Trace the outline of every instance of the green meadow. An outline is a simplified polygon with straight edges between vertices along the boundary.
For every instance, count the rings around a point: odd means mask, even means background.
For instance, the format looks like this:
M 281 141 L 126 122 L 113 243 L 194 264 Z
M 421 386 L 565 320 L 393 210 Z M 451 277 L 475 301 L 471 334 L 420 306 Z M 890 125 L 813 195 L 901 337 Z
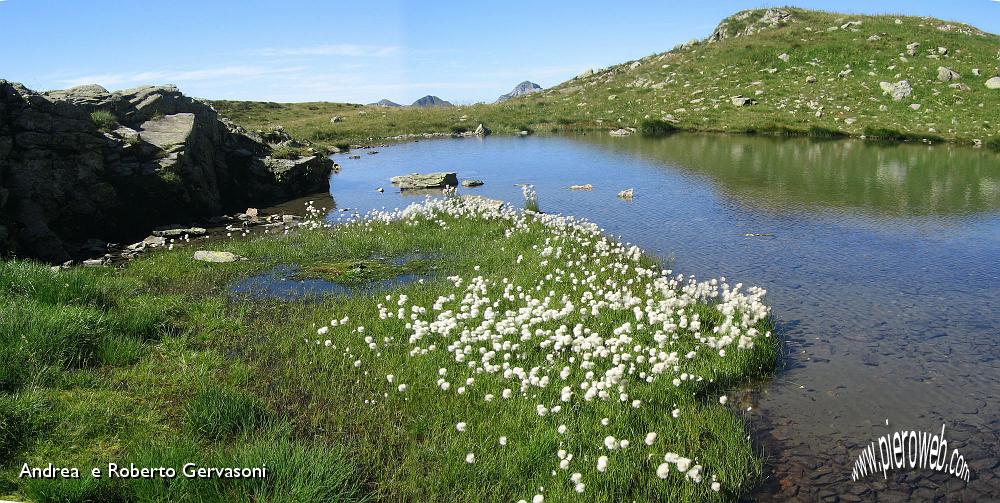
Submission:
M 290 233 L 219 241 L 213 247 L 247 259 L 223 264 L 195 262 L 190 247 L 152 253 L 116 268 L 59 268 L 13 260 L 0 264 L 0 460 L 0 495 L 40 502 L 129 501 L 501 501 L 686 500 L 731 501 L 747 494 L 761 478 L 763 458 L 749 442 L 745 417 L 721 396 L 772 372 L 779 346 L 760 293 L 720 283 L 695 283 L 672 276 L 656 258 L 618 244 L 578 221 L 497 207 L 491 203 L 451 197 L 403 214 L 376 216 L 333 228 L 317 224 Z M 231 284 L 281 265 L 298 265 L 304 278 L 325 279 L 348 291 L 286 299 L 233 294 Z M 265 479 L 93 479 L 89 469 L 109 464 L 143 467 L 267 467 Z M 23 466 L 43 467 L 79 467 L 80 480 L 19 478 Z M 371 289 L 364 285 L 401 273 L 415 274 L 420 280 Z

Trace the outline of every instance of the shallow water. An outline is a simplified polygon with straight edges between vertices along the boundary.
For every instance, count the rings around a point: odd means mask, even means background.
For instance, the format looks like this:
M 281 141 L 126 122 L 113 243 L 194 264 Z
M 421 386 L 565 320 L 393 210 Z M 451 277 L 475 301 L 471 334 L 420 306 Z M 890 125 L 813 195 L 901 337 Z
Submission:
M 319 278 L 304 278 L 299 276 L 300 267 L 290 265 L 279 265 L 265 272 L 238 280 L 228 288 L 230 293 L 237 296 L 246 296 L 259 299 L 273 299 L 285 301 L 318 299 L 330 295 L 350 295 L 386 289 L 425 279 L 428 275 L 409 273 L 382 280 L 373 281 L 355 286 L 350 286 Z M 406 262 L 393 259 L 393 263 L 400 265 Z
M 458 191 L 521 203 L 520 183 L 534 184 L 542 211 L 586 217 L 614 235 L 674 261 L 674 270 L 704 278 L 719 276 L 765 287 L 788 352 L 775 379 L 735 400 L 754 428 L 756 438 L 769 458 L 772 473 L 756 500 L 798 500 L 891 501 L 920 500 L 981 501 L 1000 496 L 1000 294 L 1000 156 L 992 152 L 952 146 L 874 145 L 858 141 L 825 141 L 708 135 L 677 135 L 662 140 L 592 136 L 443 140 L 401 144 L 355 160 L 337 156 L 344 169 L 331 179 L 331 193 L 340 209 L 396 208 L 421 198 L 399 194 L 388 181 L 390 176 L 414 172 L 457 171 L 460 178 L 479 178 L 487 185 Z M 971 483 L 929 470 L 902 470 L 851 481 L 851 468 L 861 449 L 885 433 L 902 430 L 939 432 L 944 424 L 949 446 L 958 448 L 970 464 Z M 634 201 L 619 200 L 616 193 L 634 186 Z M 569 191 L 569 184 L 594 184 L 594 191 Z M 332 222 L 345 213 L 337 209 L 329 215 Z

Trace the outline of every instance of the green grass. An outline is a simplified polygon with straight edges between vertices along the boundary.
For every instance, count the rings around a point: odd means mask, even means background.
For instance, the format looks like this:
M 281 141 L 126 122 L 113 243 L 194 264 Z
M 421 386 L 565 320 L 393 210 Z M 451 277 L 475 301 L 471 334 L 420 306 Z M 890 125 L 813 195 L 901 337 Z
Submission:
M 370 143 L 403 134 L 448 133 L 454 128 L 483 123 L 498 134 L 512 134 L 525 129 L 544 131 L 618 129 L 673 116 L 681 130 L 740 133 L 765 131 L 775 127 L 806 136 L 815 130 L 859 137 L 867 127 L 897 131 L 908 137 L 939 137 L 944 140 L 970 144 L 975 139 L 997 138 L 995 110 L 1000 108 L 1000 92 L 985 88 L 984 81 L 1000 72 L 995 55 L 1000 38 L 963 24 L 918 17 L 890 15 L 863 16 L 789 8 L 793 22 L 712 43 L 701 41 L 596 71 L 591 77 L 569 80 L 544 91 L 495 104 L 481 104 L 444 108 L 386 108 L 337 103 L 270 103 L 218 101 L 212 103 L 222 114 L 252 129 L 282 124 L 291 134 L 321 143 L 343 141 Z M 882 94 L 878 83 L 907 80 L 914 88 L 912 97 L 897 102 Z M 938 65 L 955 69 L 970 90 L 955 89 L 936 79 Z M 727 19 L 731 33 L 762 16 L 762 8 L 743 20 Z M 737 95 L 752 97 L 758 104 L 734 108 L 728 98 Z M 916 56 L 906 55 L 906 44 L 921 43 Z M 928 54 L 939 46 L 950 49 L 946 55 Z M 330 124 L 333 114 L 345 117 L 342 123 Z M 840 29 L 847 21 L 861 21 L 860 25 Z M 790 54 L 788 63 L 777 58 L 781 53 Z M 806 76 L 816 76 L 816 83 L 805 84 Z M 849 67 L 852 71 L 845 78 L 838 75 Z M 914 102 L 922 105 L 917 111 L 909 108 Z M 946 24 L 953 26 L 950 30 L 937 29 Z M 879 40 L 867 40 L 878 33 Z
M 95 126 L 100 130 L 106 132 L 113 130 L 118 126 L 118 120 L 111 112 L 100 110 L 99 111 L 95 111 L 90 114 L 91 119 Z
M 309 155 L 309 150 L 305 147 L 278 146 L 273 149 L 271 153 L 271 156 L 278 159 L 290 159 L 292 160 L 297 159 L 303 156 Z
M 536 404 L 559 404 L 560 386 L 527 389 L 506 400 L 498 398 L 511 381 L 498 374 L 473 372 L 446 350 L 413 357 L 409 314 L 426 319 L 417 309 L 461 292 L 447 276 L 511 284 L 576 299 L 582 290 L 570 282 L 550 283 L 545 277 L 574 259 L 595 272 L 590 284 L 639 294 L 649 280 L 639 272 L 661 268 L 656 257 L 642 256 L 626 271 L 601 252 L 614 244 L 583 231 L 553 232 L 543 215 L 527 217 L 518 226 L 495 216 L 433 214 L 411 220 L 362 223 L 217 243 L 216 247 L 249 258 L 229 265 L 193 262 L 190 249 L 154 252 L 122 268 L 51 270 L 45 265 L 9 261 L 0 265 L 0 292 L 5 300 L 0 321 L 0 348 L 13 348 L 28 364 L 1 368 L 15 370 L 0 395 L 0 495 L 41 501 L 510 501 L 530 497 L 543 485 L 547 500 L 735 500 L 752 489 L 762 473 L 762 456 L 749 444 L 744 419 L 718 402 L 718 396 L 772 371 L 778 346 L 776 338 L 760 338 L 755 346 L 723 357 L 702 348 L 689 331 L 680 328 L 669 350 L 698 355 L 679 364 L 684 372 L 705 377 L 673 386 L 666 380 L 629 384 L 630 398 L 648 404 L 636 410 L 616 400 L 566 403 L 563 412 L 537 416 Z M 424 282 L 398 285 L 390 289 L 286 302 L 229 296 L 226 287 L 238 278 L 267 271 L 276 264 L 297 264 L 305 271 L 357 284 L 418 268 L 441 270 Z M 266 480 L 102 480 L 54 481 L 17 478 L 24 463 L 89 468 L 110 462 L 146 466 L 266 466 L 271 474 Z M 569 313 L 565 319 L 538 323 L 537 330 L 552 330 L 562 323 L 607 333 L 627 321 L 636 324 L 632 309 L 603 309 L 598 316 Z M 654 476 L 658 461 L 672 450 L 703 464 L 706 480 L 696 485 L 675 470 L 666 481 Z M 559 369 L 569 354 L 559 353 L 550 365 L 543 348 L 524 342 L 525 348 L 511 353 L 515 366 Z M 607 474 L 595 472 L 601 439 L 607 435 L 630 439 L 634 447 L 612 453 Z M 699 314 L 704 332 L 723 318 L 708 302 L 692 305 L 686 317 Z M 407 295 L 404 320 L 379 315 L 380 302 L 394 313 L 401 295 Z M 396 267 L 371 257 L 416 256 L 425 257 Z M 569 471 L 556 468 L 560 448 L 575 454 Z M 633 329 L 634 344 L 652 344 L 651 328 Z M 588 489 L 578 496 L 567 477 L 580 471 Z M 445 393 L 435 382 L 444 367 L 455 387 Z M 521 300 L 497 300 L 496 311 L 516 309 Z M 441 306 L 459 313 L 461 294 Z M 484 316 L 471 314 L 459 323 L 474 327 Z M 641 445 L 647 431 L 658 432 L 654 446 Z M 545 255 L 548 246 L 563 248 L 559 260 Z M 610 367 L 598 358 L 592 370 L 600 375 Z M 470 376 L 475 380 L 462 395 L 455 390 Z M 719 493 L 708 488 L 712 475 L 723 485 Z M 456 422 L 468 422 L 468 432 L 458 434 Z M 467 452 L 476 452 L 475 464 L 465 463 Z M 505 448 L 498 445 L 500 435 L 511 439 Z M 683 412 L 676 420 L 669 415 L 675 407 Z M 557 433 L 559 423 L 570 427 L 566 434 Z M 485 402 L 485 393 L 497 394 L 496 401 Z M 754 329 L 771 330 L 764 319 Z M 330 328 L 330 320 L 350 320 Z

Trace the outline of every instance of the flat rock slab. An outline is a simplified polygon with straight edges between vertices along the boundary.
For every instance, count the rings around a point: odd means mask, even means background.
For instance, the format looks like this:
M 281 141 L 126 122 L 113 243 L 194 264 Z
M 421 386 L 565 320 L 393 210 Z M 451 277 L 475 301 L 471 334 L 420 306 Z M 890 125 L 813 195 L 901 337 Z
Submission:
M 167 115 L 146 121 L 140 126 L 139 135 L 142 140 L 166 150 L 175 145 L 184 144 L 193 131 L 196 116 L 192 113 L 177 113 L 179 114 Z
M 217 263 L 225 263 L 234 262 L 239 258 L 234 254 L 229 252 L 211 251 L 199 250 L 194 253 L 194 260 L 199 261 Z
M 457 173 L 453 172 L 435 172 L 424 174 L 413 174 L 394 177 L 391 179 L 392 183 L 398 184 L 401 190 L 414 190 L 453 187 L 458 185 Z
M 205 228 L 195 227 L 189 228 L 176 228 L 153 230 L 152 233 L 153 236 L 170 238 L 171 237 L 181 237 L 185 235 L 194 236 L 200 236 L 204 235 L 208 232 Z
M 476 187 L 484 185 L 484 183 L 482 180 L 474 179 L 466 179 L 461 181 L 461 183 L 463 187 Z

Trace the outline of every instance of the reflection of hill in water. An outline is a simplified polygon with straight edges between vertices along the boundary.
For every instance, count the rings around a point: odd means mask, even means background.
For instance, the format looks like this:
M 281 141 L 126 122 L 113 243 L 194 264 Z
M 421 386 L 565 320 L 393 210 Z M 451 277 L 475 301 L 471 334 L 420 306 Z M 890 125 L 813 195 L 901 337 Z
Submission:
M 899 145 L 872 144 L 857 140 L 830 141 L 801 138 L 780 138 L 682 134 L 663 139 L 617 138 L 592 134 L 578 137 L 583 141 L 601 145 L 612 151 L 628 153 L 710 176 L 727 193 L 746 204 L 775 210 L 788 209 L 789 205 L 812 205 L 853 208 L 892 216 L 911 215 L 959 215 L 1000 210 L 1000 155 L 987 150 L 953 146 Z

